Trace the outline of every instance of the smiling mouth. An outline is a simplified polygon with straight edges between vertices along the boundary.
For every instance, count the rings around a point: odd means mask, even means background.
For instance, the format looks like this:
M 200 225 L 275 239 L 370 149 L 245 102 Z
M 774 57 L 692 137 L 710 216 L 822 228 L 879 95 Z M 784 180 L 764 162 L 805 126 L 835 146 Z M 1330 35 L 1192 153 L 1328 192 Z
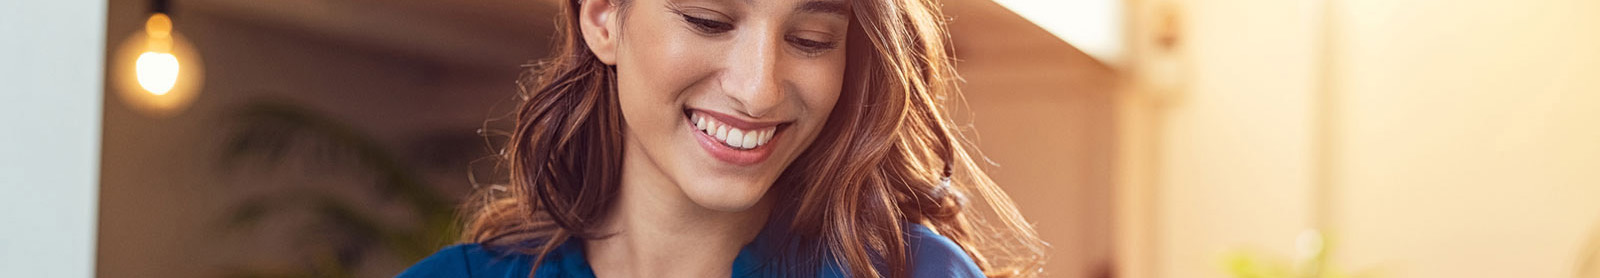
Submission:
M 714 116 L 691 110 L 686 112 L 688 119 L 695 130 L 710 137 L 723 146 L 737 150 L 753 150 L 771 143 L 773 139 L 785 124 L 770 124 L 763 127 L 751 127 L 747 124 L 739 123 L 747 127 L 742 128 L 719 119 Z

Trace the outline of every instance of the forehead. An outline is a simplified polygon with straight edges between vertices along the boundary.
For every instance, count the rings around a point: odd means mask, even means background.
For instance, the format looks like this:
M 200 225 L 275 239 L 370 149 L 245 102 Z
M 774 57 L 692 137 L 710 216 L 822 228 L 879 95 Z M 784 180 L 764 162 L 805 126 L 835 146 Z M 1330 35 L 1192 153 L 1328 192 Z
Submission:
M 812 14 L 838 16 L 848 18 L 851 12 L 850 0 L 665 0 L 670 3 L 708 2 L 731 6 L 737 6 L 764 9 L 773 9 L 798 14 Z

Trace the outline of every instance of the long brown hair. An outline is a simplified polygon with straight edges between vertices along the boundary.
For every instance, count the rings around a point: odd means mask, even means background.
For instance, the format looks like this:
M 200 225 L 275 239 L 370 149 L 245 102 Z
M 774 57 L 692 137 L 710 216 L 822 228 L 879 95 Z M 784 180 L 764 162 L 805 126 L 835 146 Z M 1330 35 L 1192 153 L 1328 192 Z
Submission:
M 779 194 L 771 217 L 792 236 L 825 251 L 855 277 L 905 277 L 909 272 L 904 223 L 919 223 L 954 241 L 990 276 L 1028 276 L 1038 273 L 1046 247 L 1009 199 L 982 170 L 943 107 L 956 99 L 956 77 L 943 17 L 935 0 L 852 0 L 854 17 L 848 37 L 845 87 L 821 134 L 778 179 L 769 194 Z M 589 51 L 578 29 L 578 11 L 583 0 L 564 0 L 555 55 L 533 66 L 519 81 L 523 98 L 503 158 L 511 176 L 510 185 L 478 195 L 463 240 L 537 255 L 537 261 L 570 238 L 597 238 L 596 222 L 607 216 L 619 189 L 624 132 L 615 87 L 615 68 L 604 64 Z M 972 192 L 981 198 L 968 200 Z

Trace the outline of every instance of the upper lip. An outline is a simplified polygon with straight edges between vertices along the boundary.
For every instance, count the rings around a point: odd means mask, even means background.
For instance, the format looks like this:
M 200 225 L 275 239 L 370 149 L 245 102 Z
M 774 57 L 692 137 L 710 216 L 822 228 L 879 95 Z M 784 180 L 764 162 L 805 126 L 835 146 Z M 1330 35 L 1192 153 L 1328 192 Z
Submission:
M 784 121 L 766 121 L 746 120 L 730 115 L 713 111 L 698 109 L 690 109 L 690 113 L 699 113 L 705 116 L 708 116 L 724 124 L 743 130 L 754 130 L 777 126 L 788 123 Z

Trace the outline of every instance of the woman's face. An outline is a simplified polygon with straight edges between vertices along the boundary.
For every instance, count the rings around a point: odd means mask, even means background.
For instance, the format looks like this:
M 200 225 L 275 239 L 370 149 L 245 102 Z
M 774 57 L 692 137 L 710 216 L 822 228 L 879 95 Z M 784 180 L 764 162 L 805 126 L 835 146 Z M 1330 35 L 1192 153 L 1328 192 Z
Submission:
M 845 40 L 849 26 L 849 4 L 843 0 L 633 0 L 624 10 L 613 6 L 584 7 L 582 16 L 586 39 L 602 61 L 616 65 L 619 100 L 625 124 L 626 147 L 625 164 L 639 167 L 623 178 L 658 178 L 673 183 L 689 199 L 700 206 L 721 211 L 740 211 L 755 205 L 783 171 L 816 138 L 841 93 L 846 61 Z M 605 0 L 584 5 L 605 4 Z

